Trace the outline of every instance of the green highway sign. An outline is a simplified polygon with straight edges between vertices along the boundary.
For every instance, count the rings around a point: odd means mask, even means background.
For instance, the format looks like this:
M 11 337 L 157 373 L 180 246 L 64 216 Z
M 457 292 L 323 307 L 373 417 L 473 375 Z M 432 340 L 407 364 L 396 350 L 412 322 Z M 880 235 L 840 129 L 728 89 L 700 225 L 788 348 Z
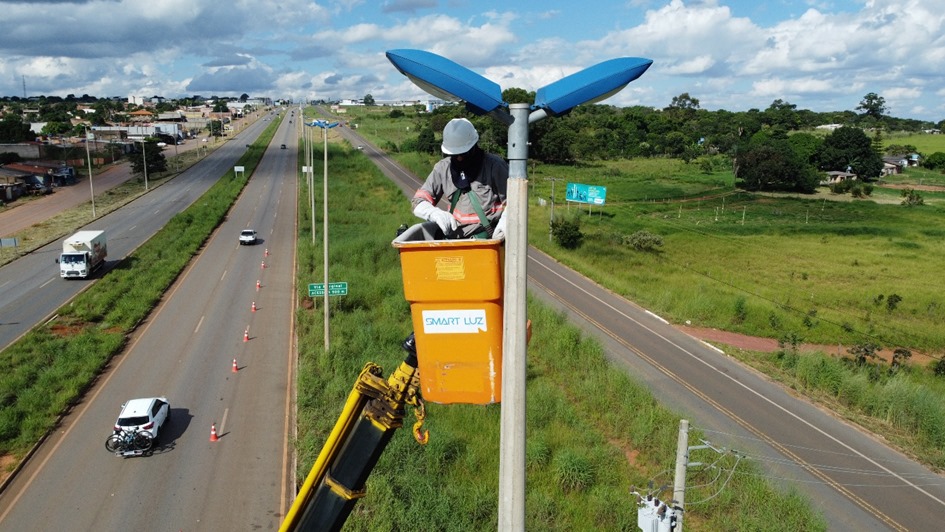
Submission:
M 348 291 L 348 286 L 347 282 L 334 282 L 328 284 L 328 296 L 338 296 L 347 295 Z M 309 297 L 325 296 L 325 287 L 324 283 L 310 283 L 309 288 Z

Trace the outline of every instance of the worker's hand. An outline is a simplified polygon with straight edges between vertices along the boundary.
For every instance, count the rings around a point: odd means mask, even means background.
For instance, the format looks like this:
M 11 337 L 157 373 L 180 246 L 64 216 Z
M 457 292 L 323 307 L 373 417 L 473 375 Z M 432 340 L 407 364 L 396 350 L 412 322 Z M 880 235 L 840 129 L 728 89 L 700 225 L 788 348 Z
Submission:
M 453 216 L 453 215 L 445 211 L 433 207 L 433 210 L 430 214 L 429 221 L 435 222 L 439 227 L 443 231 L 444 235 L 449 235 L 458 228 L 457 220 Z
M 507 211 L 503 211 L 499 219 L 493 232 L 492 239 L 504 239 L 506 235 L 507 223 L 506 221 L 507 217 Z
M 416 206 L 413 212 L 419 218 L 436 223 L 438 227 L 442 230 L 445 235 L 451 234 L 458 226 L 456 219 L 449 213 L 435 207 L 429 202 L 423 201 Z

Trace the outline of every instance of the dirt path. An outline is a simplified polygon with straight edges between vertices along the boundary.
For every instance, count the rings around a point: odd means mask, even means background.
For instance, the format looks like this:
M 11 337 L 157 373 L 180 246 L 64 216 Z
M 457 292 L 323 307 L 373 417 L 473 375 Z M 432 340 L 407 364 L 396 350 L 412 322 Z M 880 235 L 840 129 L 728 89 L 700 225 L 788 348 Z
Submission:
M 750 336 L 716 329 L 677 325 L 678 329 L 698 339 L 715 344 L 722 344 L 744 350 L 764 352 L 773 352 L 780 349 L 777 339 Z M 839 344 L 830 345 L 805 343 L 798 346 L 800 352 L 820 351 L 835 356 L 849 356 L 847 349 L 851 346 Z M 925 354 L 913 352 L 912 356 L 909 360 L 910 364 L 926 365 L 936 359 Z M 892 360 L 893 353 L 891 349 L 880 350 L 877 354 L 888 363 Z

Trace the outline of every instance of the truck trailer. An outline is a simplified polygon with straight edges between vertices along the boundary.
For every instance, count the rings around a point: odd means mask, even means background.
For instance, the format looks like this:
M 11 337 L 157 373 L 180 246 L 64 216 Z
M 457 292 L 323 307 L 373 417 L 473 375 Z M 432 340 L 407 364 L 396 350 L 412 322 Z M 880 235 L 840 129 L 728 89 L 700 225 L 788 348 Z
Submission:
M 94 270 L 103 265 L 107 256 L 107 249 L 105 231 L 80 231 L 64 239 L 62 253 L 57 261 L 60 267 L 60 276 L 67 279 L 72 278 L 88 278 Z

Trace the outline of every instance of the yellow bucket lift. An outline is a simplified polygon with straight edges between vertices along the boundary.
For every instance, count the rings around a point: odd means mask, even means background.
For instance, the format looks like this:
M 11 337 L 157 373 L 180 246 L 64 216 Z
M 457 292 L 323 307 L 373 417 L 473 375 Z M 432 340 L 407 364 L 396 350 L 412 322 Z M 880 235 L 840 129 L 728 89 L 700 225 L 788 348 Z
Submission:
M 503 322 L 504 247 L 501 239 L 433 240 L 437 225 L 427 222 L 411 226 L 391 243 L 400 253 L 405 297 L 410 304 L 415 337 L 422 398 L 427 402 L 444 403 L 490 404 L 501 401 Z

